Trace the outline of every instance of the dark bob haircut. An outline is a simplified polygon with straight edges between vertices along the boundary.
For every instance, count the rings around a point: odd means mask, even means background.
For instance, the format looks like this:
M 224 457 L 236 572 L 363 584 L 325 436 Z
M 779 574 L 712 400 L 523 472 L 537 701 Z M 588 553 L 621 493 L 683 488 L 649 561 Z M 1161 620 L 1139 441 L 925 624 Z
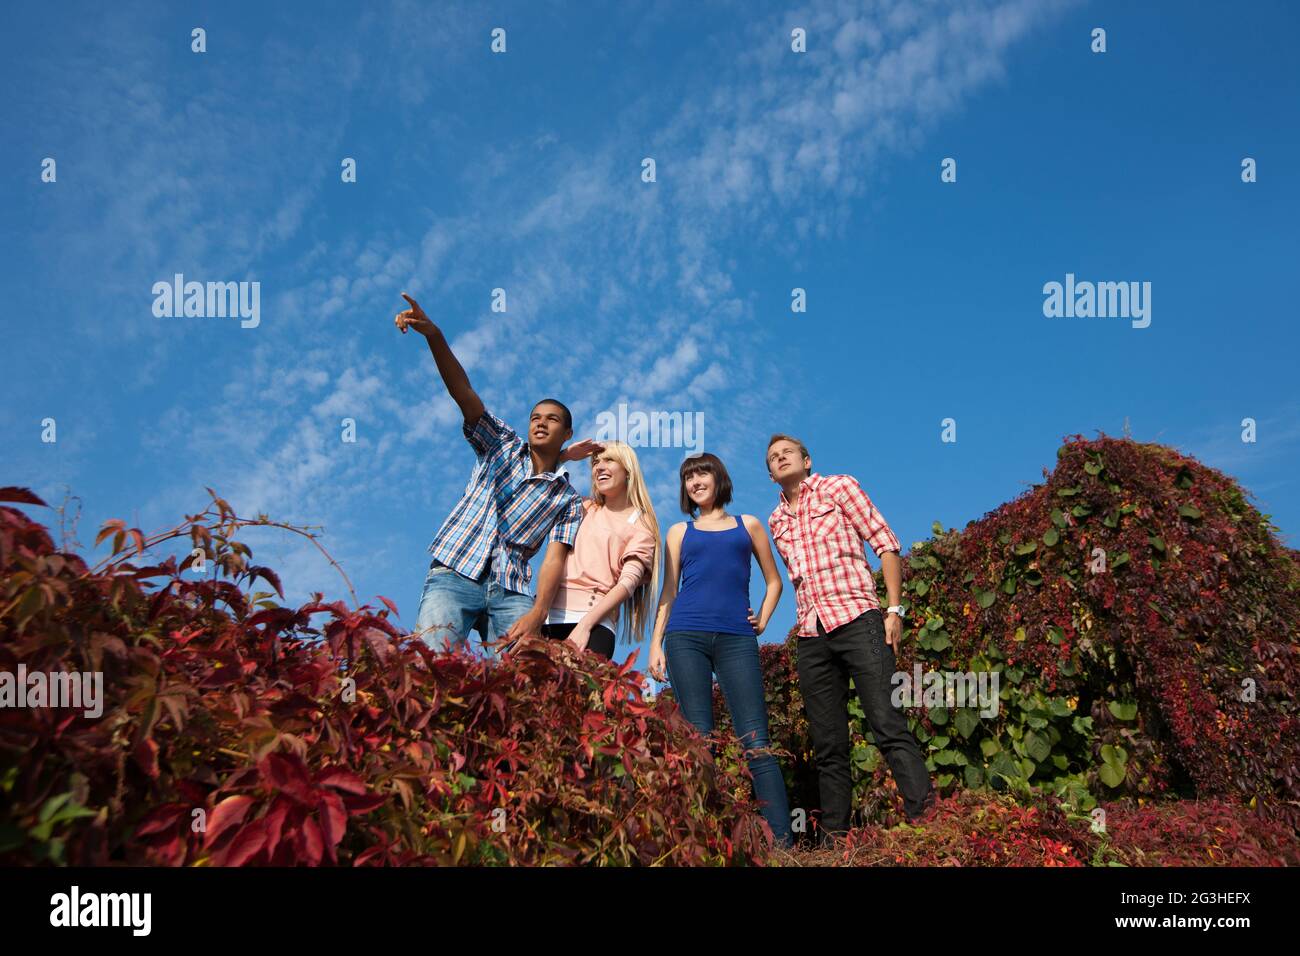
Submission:
M 724 507 L 731 502 L 733 488 L 731 480 L 723 462 L 713 453 L 704 452 L 684 459 L 679 467 L 680 485 L 680 507 L 682 512 L 695 517 L 698 513 L 698 509 L 687 493 L 686 482 L 687 478 L 701 472 L 711 474 L 715 481 L 715 504 L 719 507 Z

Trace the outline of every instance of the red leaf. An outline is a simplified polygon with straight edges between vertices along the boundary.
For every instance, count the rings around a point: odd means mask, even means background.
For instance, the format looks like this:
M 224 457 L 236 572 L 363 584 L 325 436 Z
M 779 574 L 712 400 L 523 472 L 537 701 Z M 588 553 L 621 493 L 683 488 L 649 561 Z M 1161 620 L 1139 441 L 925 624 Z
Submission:
M 341 768 L 330 768 L 317 775 L 316 782 L 319 786 L 327 786 L 349 794 L 364 795 L 367 791 L 365 782 L 355 774 L 348 770 Z
M 332 793 L 327 793 L 322 796 L 319 813 L 322 834 L 326 849 L 332 862 L 337 862 L 335 849 L 342 840 L 346 830 L 348 814 L 339 795 Z
M 351 815 L 362 815 L 370 812 L 386 803 L 388 798 L 380 793 L 363 796 L 343 795 L 342 800 L 343 804 L 349 811 Z
M 255 801 L 253 797 L 245 795 L 233 795 L 222 800 L 213 809 L 208 819 L 204 843 L 204 849 L 212 847 L 223 833 L 242 822 Z
M 395 616 L 399 616 L 399 612 L 397 606 L 388 598 L 382 595 L 378 595 L 378 597 L 391 612 Z
M 7 501 L 49 507 L 46 503 L 29 489 L 23 487 L 7 486 L 0 489 L 0 501 Z
M 314 818 L 309 816 L 304 819 L 302 825 L 299 836 L 299 848 L 304 861 L 307 865 L 318 866 L 321 861 L 324 848 L 322 836 L 319 826 Z
M 138 766 L 152 779 L 157 779 L 159 775 L 158 756 L 159 749 L 157 743 L 151 738 L 145 738 L 133 749 L 133 757 Z
M 267 836 L 266 851 L 269 857 L 274 854 L 280 844 L 284 824 L 290 808 L 290 802 L 282 798 L 278 798 L 275 803 L 262 819 Z
M 284 595 L 278 575 L 271 568 L 260 566 L 255 566 L 247 569 L 251 581 L 260 576 L 273 586 L 277 594 L 283 599 Z
M 235 838 L 220 865 L 235 867 L 244 865 L 265 847 L 266 834 L 262 821 L 258 820 L 246 825 Z
M 180 819 L 190 807 L 183 804 L 170 803 L 160 806 L 146 815 L 137 827 L 135 834 L 137 838 L 161 833 L 174 828 Z
M 303 803 L 314 805 L 317 798 L 306 770 L 300 758 L 295 755 L 272 753 L 258 764 L 258 769 L 264 781 L 270 786 Z

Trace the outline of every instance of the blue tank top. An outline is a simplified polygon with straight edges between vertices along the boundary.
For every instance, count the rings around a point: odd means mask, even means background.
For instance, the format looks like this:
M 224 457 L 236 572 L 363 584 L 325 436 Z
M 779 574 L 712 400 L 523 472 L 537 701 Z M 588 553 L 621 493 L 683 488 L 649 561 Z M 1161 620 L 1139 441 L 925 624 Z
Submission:
M 693 520 L 688 525 L 681 544 L 679 591 L 672 607 L 666 631 L 709 631 L 753 636 L 755 632 L 748 619 L 752 539 L 742 520 L 737 515 L 735 528 L 717 531 L 703 531 L 696 528 Z

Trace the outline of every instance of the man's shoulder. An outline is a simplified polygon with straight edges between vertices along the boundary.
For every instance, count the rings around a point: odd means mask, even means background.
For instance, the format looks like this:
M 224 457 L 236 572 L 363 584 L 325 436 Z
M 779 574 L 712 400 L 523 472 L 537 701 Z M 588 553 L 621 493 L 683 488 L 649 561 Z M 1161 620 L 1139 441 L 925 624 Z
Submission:
M 463 423 L 463 431 L 468 438 L 476 434 L 482 434 L 493 439 L 495 444 L 499 445 L 512 444 L 516 443 L 522 446 L 522 439 L 508 423 L 485 408 L 480 416 L 472 425 L 468 422 Z
M 826 494 L 838 494 L 848 491 L 861 490 L 861 484 L 854 476 L 846 474 L 821 476 L 821 480 L 816 486 L 818 490 Z

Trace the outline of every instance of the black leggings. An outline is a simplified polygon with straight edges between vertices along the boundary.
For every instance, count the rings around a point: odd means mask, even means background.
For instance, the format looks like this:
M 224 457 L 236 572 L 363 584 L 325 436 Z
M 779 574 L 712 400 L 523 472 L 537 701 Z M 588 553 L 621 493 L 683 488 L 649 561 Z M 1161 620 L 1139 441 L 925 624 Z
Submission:
M 608 628 L 602 625 L 596 625 L 591 630 L 587 649 L 607 660 L 611 660 L 614 651 L 616 640 L 614 633 Z M 555 640 L 565 640 L 575 627 L 577 623 L 566 623 L 564 624 L 546 624 L 542 626 L 541 632 L 545 637 Z

